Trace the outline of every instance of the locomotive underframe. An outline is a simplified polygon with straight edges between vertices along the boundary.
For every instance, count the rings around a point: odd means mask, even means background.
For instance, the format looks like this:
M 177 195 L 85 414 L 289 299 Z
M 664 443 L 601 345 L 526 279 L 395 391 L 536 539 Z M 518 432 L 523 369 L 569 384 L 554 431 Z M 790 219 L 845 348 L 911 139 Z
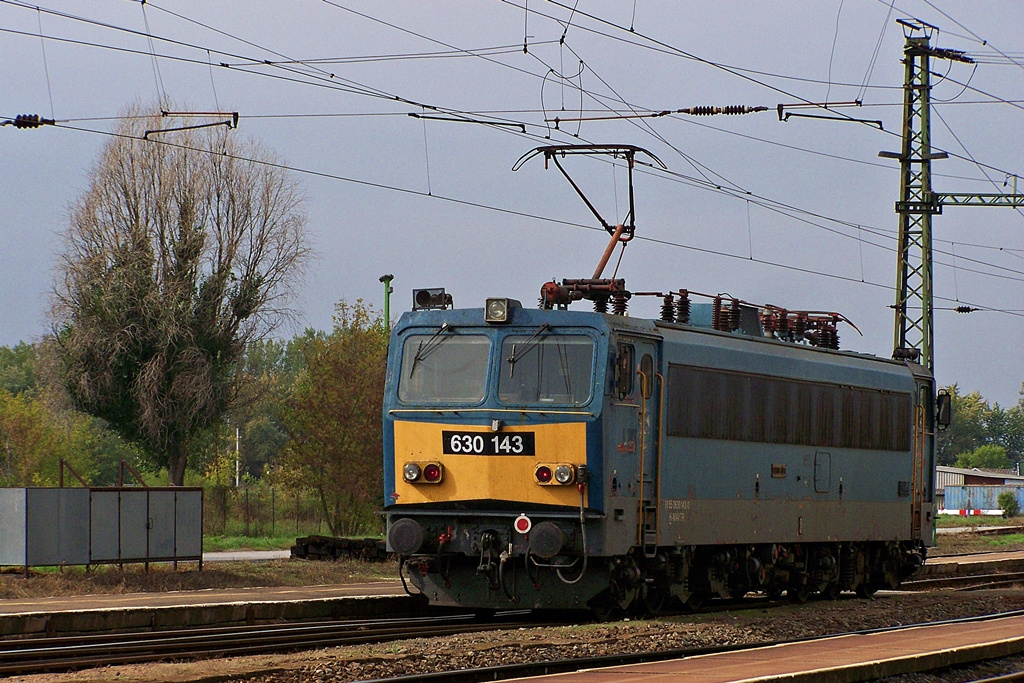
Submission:
M 694 609 L 710 598 L 737 598 L 752 592 L 802 601 L 815 594 L 832 600 L 844 591 L 853 591 L 865 598 L 880 589 L 895 589 L 923 563 L 926 550 L 920 541 L 848 541 L 660 546 L 646 551 L 637 545 L 621 555 L 585 554 L 579 521 L 570 512 L 533 517 L 533 534 L 516 532 L 511 516 L 439 516 L 435 513 L 407 516 L 394 509 L 393 519 L 415 519 L 423 530 L 423 546 L 403 560 L 403 576 L 434 604 L 478 609 L 527 608 L 564 609 L 589 609 L 608 614 L 626 611 L 655 614 L 680 607 Z M 601 515 L 591 512 L 588 516 L 589 549 L 599 546 Z M 556 528 L 560 546 L 552 550 L 550 537 L 540 542 L 549 557 L 536 555 L 538 531 L 550 534 Z

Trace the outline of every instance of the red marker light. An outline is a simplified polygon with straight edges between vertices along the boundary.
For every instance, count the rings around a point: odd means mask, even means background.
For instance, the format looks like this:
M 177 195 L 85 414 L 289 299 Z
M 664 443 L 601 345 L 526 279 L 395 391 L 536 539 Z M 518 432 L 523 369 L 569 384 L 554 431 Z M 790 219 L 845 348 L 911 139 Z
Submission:
M 524 534 L 528 533 L 532 527 L 532 521 L 524 514 L 522 514 L 515 519 L 513 525 L 517 533 Z
M 437 464 L 429 463 L 423 469 L 423 473 L 424 479 L 428 482 L 436 482 L 440 480 L 441 476 L 441 469 Z
M 550 468 L 546 466 L 539 466 L 535 471 L 535 476 L 538 482 L 542 483 L 546 483 L 552 480 L 552 472 Z

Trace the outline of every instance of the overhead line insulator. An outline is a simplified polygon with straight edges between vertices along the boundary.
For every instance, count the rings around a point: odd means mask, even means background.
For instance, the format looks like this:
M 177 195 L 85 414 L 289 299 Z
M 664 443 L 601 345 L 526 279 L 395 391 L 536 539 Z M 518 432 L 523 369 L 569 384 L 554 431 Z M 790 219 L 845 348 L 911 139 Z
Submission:
M 724 107 L 708 106 L 699 106 L 688 108 L 678 109 L 675 113 L 695 115 L 698 116 L 707 116 L 720 114 L 727 115 L 736 115 L 767 111 L 769 107 L 763 106 L 733 105 L 729 105 Z
M 37 128 L 43 125 L 55 125 L 55 119 L 44 118 L 37 114 L 19 114 L 12 120 L 5 120 L 0 125 L 12 125 L 16 128 L 20 129 Z

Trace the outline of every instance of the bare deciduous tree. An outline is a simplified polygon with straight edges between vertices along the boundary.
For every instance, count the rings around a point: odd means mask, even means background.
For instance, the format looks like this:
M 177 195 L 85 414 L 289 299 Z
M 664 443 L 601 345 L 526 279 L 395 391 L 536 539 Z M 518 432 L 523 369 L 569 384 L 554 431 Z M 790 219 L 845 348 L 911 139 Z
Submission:
M 144 135 L 144 131 L 183 125 L 157 115 L 126 117 L 92 171 L 90 187 L 71 209 L 55 283 L 52 344 L 59 361 L 61 380 L 78 408 L 102 418 L 127 437 L 140 443 L 168 471 L 171 484 L 182 485 L 191 438 L 220 419 L 235 398 L 234 369 L 248 341 L 263 337 L 283 320 L 295 285 L 309 260 L 302 192 L 271 153 L 257 143 L 238 141 L 236 131 L 221 127 Z

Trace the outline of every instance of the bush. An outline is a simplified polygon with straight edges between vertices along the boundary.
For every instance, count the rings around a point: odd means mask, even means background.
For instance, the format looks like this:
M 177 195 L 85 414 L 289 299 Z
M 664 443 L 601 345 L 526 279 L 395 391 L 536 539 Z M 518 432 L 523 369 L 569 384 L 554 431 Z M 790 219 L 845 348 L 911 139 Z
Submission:
M 1014 493 L 1009 491 L 1004 491 L 997 496 L 997 504 L 1002 511 L 1005 518 L 1016 517 L 1020 511 L 1018 502 Z

